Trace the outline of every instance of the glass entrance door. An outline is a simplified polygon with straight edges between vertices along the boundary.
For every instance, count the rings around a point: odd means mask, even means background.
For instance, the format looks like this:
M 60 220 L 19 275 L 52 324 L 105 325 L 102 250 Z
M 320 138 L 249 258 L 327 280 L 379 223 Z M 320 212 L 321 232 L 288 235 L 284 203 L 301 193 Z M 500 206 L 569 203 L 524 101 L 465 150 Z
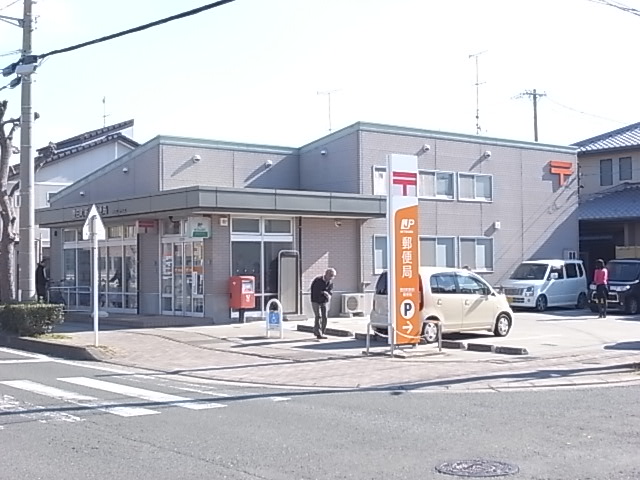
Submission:
M 187 316 L 204 316 L 204 279 L 203 275 L 204 259 L 203 241 L 195 241 L 193 242 L 165 242 L 162 246 L 162 277 L 161 281 L 162 293 L 162 313 L 166 315 Z

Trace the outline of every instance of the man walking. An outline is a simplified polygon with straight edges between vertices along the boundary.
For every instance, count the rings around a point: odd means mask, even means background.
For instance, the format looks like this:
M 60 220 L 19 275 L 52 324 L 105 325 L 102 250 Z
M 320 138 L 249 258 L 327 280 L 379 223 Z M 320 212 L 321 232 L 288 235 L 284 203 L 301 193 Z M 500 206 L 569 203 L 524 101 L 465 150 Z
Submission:
M 325 333 L 327 325 L 327 307 L 331 298 L 333 287 L 333 280 L 336 275 L 336 269 L 330 268 L 326 270 L 324 275 L 316 277 L 311 284 L 311 301 L 315 317 L 314 330 L 315 336 L 319 339 L 326 339 Z

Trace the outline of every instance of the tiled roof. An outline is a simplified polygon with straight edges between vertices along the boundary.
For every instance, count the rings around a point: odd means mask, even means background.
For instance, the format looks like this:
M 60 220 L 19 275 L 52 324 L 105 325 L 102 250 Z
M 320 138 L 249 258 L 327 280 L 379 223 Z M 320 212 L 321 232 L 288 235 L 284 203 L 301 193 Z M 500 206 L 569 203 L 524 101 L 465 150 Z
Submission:
M 640 219 L 640 184 L 628 184 L 621 188 L 610 192 L 597 195 L 585 201 L 579 205 L 579 216 L 580 220 L 607 220 L 636 218 Z
M 87 132 L 38 149 L 34 162 L 37 168 L 50 163 L 80 152 L 114 140 L 118 140 L 134 148 L 139 146 L 138 142 L 124 135 L 121 131 L 134 125 L 134 119 Z M 11 168 L 9 176 L 11 180 L 19 175 L 20 167 L 19 163 L 9 167 Z
M 596 152 L 608 150 L 631 148 L 640 147 L 640 122 L 593 137 L 573 144 L 573 146 L 579 147 L 579 153 L 588 152 Z

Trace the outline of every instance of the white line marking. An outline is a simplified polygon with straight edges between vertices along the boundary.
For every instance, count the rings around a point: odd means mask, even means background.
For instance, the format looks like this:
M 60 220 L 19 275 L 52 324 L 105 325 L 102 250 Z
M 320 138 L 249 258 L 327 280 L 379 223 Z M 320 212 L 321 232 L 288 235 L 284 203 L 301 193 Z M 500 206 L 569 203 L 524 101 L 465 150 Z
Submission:
M 44 411 L 45 407 L 33 405 L 27 402 L 22 403 L 9 395 L 3 395 L 0 399 L 0 412 L 4 412 L 12 414 L 16 414 L 24 418 L 32 420 L 36 420 L 41 423 L 47 423 L 47 420 L 70 422 L 70 423 L 84 421 L 82 418 L 63 412 L 54 412 Z M 0 429 L 4 428 L 2 425 Z
M 147 401 L 161 403 L 169 403 L 184 408 L 195 410 L 226 407 L 224 404 L 209 402 L 201 402 L 195 401 L 189 398 L 162 393 L 139 388 L 99 380 L 85 377 L 70 377 L 68 378 L 59 378 L 58 380 L 69 383 L 109 392 L 142 399 Z
M 291 400 L 291 398 L 289 397 L 269 397 L 272 401 L 277 402 L 282 402 Z
M 18 359 L 4 360 L 0 360 L 0 364 L 16 364 L 35 363 L 40 363 L 47 362 L 50 360 L 44 359 L 38 359 L 32 358 L 34 359 Z
M 14 388 L 65 401 L 75 404 L 79 406 L 103 411 L 124 417 L 130 417 L 156 414 L 160 412 L 144 408 L 120 406 L 109 406 L 107 402 L 100 404 L 96 403 L 97 398 L 90 396 L 68 391 L 26 380 L 17 380 L 13 381 L 4 381 L 0 383 Z
M 51 361 L 54 359 L 45 355 L 40 354 L 21 351 L 8 348 L 0 347 L 0 352 L 6 353 L 14 355 L 21 356 L 29 358 L 36 358 Z

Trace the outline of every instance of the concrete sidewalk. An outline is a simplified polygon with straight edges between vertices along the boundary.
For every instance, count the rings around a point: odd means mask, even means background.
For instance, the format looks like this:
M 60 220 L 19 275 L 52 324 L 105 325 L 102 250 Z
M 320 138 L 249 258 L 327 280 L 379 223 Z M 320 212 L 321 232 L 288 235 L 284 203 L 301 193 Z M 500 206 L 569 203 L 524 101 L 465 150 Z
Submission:
M 448 349 L 438 352 L 437 345 L 422 345 L 406 351 L 406 358 L 362 355 L 366 343 L 350 336 L 318 340 L 310 333 L 297 330 L 312 325 L 311 321 L 299 322 L 285 322 L 284 338 L 265 338 L 265 324 L 261 322 L 242 324 L 155 328 L 119 328 L 107 325 L 99 334 L 100 347 L 93 347 L 94 336 L 90 323 L 64 323 L 54 334 L 37 339 L 21 339 L 2 337 L 3 345 L 71 358 L 93 360 L 142 369 L 160 374 L 244 384 L 299 388 L 338 389 L 371 388 L 436 389 L 440 390 L 481 389 L 501 390 L 537 387 L 640 383 L 637 366 L 638 352 L 633 350 L 607 350 L 597 346 L 517 356 L 498 355 L 494 353 Z M 367 318 L 331 319 L 328 326 L 350 334 L 366 332 Z M 372 344 L 372 353 L 388 352 L 388 346 L 380 341 Z M 486 336 L 480 339 L 488 343 L 494 337 Z

